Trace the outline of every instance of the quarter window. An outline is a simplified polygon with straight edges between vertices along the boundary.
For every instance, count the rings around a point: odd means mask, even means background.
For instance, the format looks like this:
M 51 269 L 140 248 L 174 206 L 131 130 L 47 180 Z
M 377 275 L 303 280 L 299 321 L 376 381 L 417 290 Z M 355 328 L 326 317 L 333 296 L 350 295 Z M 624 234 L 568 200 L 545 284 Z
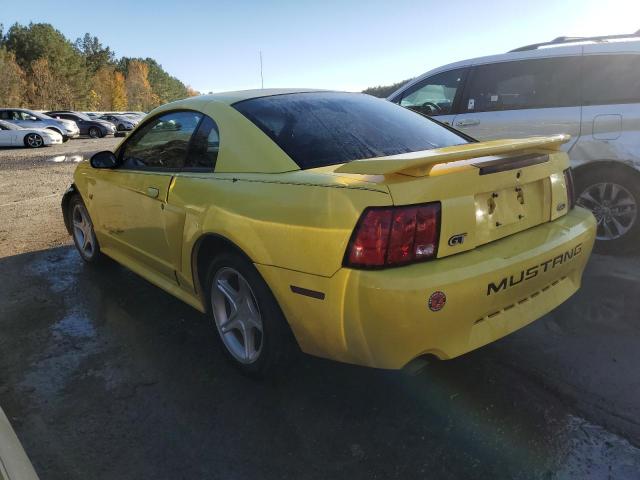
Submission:
M 468 92 L 462 106 L 462 112 L 479 112 L 539 108 L 565 107 L 579 105 L 580 101 L 578 85 L 580 57 L 560 57 L 562 58 L 519 61 L 481 65 L 476 67 L 471 77 Z
M 192 139 L 188 157 L 185 166 L 186 168 L 197 169 L 213 170 L 215 166 L 219 149 L 219 132 L 216 123 L 209 116 L 204 117 Z
M 437 74 L 433 76 L 413 87 L 403 94 L 400 105 L 411 109 L 419 113 L 426 115 L 444 115 L 452 113 L 456 96 L 463 84 L 466 69 L 457 69 Z
M 164 169 L 173 170 L 183 168 L 190 140 L 202 117 L 200 113 L 189 111 L 179 111 L 170 113 L 157 117 L 146 124 L 129 139 L 122 150 L 121 159 L 121 168 L 130 169 Z
M 640 55 L 621 54 L 619 55 L 596 55 L 583 57 L 583 105 L 619 104 L 636 103 L 640 102 Z

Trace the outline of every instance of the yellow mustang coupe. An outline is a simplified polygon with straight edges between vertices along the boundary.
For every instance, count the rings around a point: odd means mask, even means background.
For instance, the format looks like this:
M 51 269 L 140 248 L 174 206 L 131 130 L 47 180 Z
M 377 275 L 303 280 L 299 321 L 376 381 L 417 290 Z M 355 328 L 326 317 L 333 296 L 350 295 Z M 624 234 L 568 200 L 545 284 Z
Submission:
M 228 356 L 246 373 L 259 375 L 275 372 L 297 346 L 309 354 L 366 366 L 397 369 L 427 355 L 448 359 L 480 347 L 530 323 L 566 300 L 577 290 L 594 241 L 595 221 L 591 213 L 573 205 L 573 188 L 567 155 L 559 149 L 567 136 L 481 142 L 389 102 L 361 94 L 299 90 L 257 90 L 201 96 L 164 105 L 152 112 L 114 152 L 101 152 L 77 167 L 73 184 L 62 201 L 65 223 L 83 260 L 94 263 L 103 253 L 212 318 Z

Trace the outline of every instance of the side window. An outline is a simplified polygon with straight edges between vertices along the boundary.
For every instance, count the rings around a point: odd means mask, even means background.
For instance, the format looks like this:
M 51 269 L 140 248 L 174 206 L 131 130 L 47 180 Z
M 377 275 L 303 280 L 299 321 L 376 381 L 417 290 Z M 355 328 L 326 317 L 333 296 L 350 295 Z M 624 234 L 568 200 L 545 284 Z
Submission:
M 623 104 L 634 103 L 640 103 L 640 55 L 628 54 L 621 54 L 617 55 L 593 55 L 583 57 L 582 79 L 583 83 L 583 105 Z
M 1 111 L 0 112 L 0 119 L 5 120 L 10 120 L 12 119 L 11 115 L 11 111 L 5 110 Z
M 120 167 L 126 169 L 164 169 L 173 170 L 182 168 L 186 157 L 190 139 L 197 127 L 202 117 L 200 113 L 188 111 L 180 111 L 165 114 L 155 118 L 148 122 L 132 135 L 122 149 L 120 159 Z
M 455 99 L 463 84 L 466 69 L 458 69 L 440 73 L 430 77 L 412 88 L 403 94 L 400 105 L 425 115 L 444 115 L 452 113 Z
M 185 167 L 193 169 L 204 169 L 212 171 L 215 167 L 219 149 L 219 133 L 218 128 L 214 120 L 205 115 L 192 139 L 190 148 Z
M 579 105 L 579 91 L 576 87 L 579 76 L 579 57 L 563 57 L 559 58 L 519 61 L 481 65 L 475 68 L 471 76 L 467 94 L 462 106 L 462 112 L 479 112 L 539 108 L 567 107 Z
M 17 112 L 18 116 L 18 119 L 26 121 L 37 121 L 40 119 L 26 112 Z

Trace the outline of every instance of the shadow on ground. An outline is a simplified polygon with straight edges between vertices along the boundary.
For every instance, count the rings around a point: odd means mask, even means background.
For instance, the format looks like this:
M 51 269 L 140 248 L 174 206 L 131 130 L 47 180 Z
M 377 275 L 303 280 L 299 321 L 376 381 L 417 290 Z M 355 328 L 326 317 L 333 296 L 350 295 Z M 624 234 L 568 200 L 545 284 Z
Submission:
M 632 478 L 640 472 L 640 435 L 637 422 L 640 405 L 640 373 L 637 369 L 640 301 L 637 273 L 640 262 L 596 259 L 590 266 L 583 290 L 557 311 L 506 339 L 455 360 L 434 364 L 419 376 L 361 368 L 302 356 L 284 381 L 263 384 L 242 377 L 225 361 L 207 318 L 108 260 L 98 268 L 84 265 L 69 247 L 0 259 L 0 400 L 42 479 L 243 478 L 399 478 Z

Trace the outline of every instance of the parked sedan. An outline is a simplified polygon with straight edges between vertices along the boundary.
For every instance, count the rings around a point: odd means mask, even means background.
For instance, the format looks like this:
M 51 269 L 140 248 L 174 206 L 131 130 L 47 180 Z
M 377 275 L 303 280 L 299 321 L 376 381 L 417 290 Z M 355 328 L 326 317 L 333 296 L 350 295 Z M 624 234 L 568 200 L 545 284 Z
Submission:
M 78 127 L 74 121 L 59 119 L 54 119 L 42 113 L 20 108 L 4 108 L 0 110 L 0 120 L 4 120 L 22 127 L 26 128 L 47 129 L 59 133 L 62 137 L 64 143 L 70 138 L 75 138 L 80 135 Z
M 31 148 L 38 148 L 44 146 L 59 144 L 63 144 L 63 139 L 61 135 L 55 131 L 46 129 L 23 128 L 8 122 L 0 120 L 0 146 L 25 146 Z
M 115 126 L 109 121 L 97 119 L 93 119 L 84 113 L 69 111 L 53 111 L 45 113 L 53 118 L 74 121 L 78 126 L 81 135 L 87 135 L 93 138 L 100 138 L 109 135 L 113 135 L 115 132 Z
M 94 263 L 104 253 L 198 310 L 209 314 L 225 353 L 244 373 L 261 375 L 276 371 L 296 348 L 317 356 L 373 367 L 399 369 L 428 355 L 447 360 L 492 342 L 536 320 L 577 292 L 595 238 L 596 222 L 590 211 L 574 206 L 568 156 L 559 149 L 569 139 L 566 135 L 477 142 L 422 115 L 364 94 L 291 90 L 256 90 L 190 98 L 157 108 L 114 152 L 101 152 L 79 165 L 62 203 L 65 222 L 82 259 Z
M 101 120 L 108 121 L 114 125 L 118 131 L 128 131 L 132 130 L 140 121 L 131 117 L 119 114 L 105 114 L 98 118 Z

